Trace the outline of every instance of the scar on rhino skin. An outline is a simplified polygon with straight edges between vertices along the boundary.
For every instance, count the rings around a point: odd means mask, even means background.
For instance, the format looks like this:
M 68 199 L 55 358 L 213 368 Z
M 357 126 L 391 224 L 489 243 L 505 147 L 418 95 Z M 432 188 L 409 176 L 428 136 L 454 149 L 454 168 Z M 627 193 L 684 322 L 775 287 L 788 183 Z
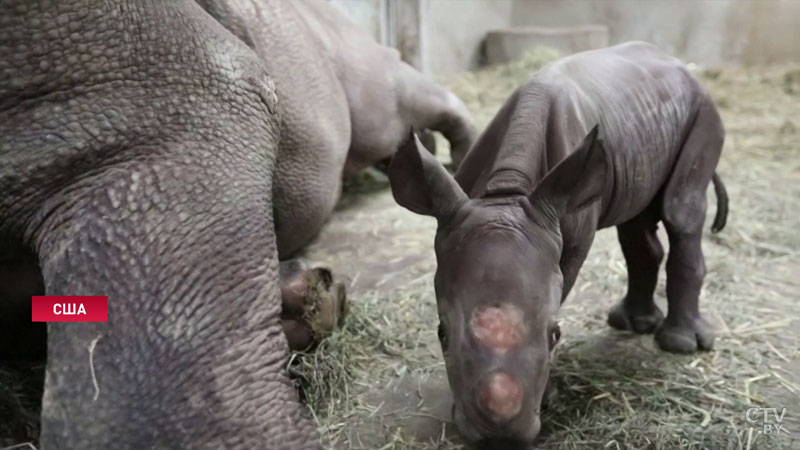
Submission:
M 472 332 L 478 340 L 496 352 L 505 352 L 522 341 L 527 330 L 522 321 L 523 313 L 518 307 L 510 304 L 504 304 L 497 306 L 480 307 L 473 312 L 471 323 Z

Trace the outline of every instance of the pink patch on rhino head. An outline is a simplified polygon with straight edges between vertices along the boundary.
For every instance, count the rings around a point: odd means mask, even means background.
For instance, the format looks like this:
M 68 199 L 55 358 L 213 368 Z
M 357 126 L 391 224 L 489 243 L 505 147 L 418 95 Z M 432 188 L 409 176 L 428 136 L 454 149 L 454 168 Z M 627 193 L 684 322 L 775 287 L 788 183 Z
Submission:
M 510 375 L 504 372 L 494 372 L 484 382 L 478 393 L 478 397 L 481 405 L 493 414 L 497 419 L 504 420 L 509 420 L 518 414 L 521 410 L 523 393 L 519 382 Z
M 497 352 L 504 352 L 521 342 L 526 332 L 526 328 L 522 321 L 523 315 L 521 310 L 515 306 L 510 304 L 477 308 L 473 313 L 470 325 L 474 336 L 485 345 Z

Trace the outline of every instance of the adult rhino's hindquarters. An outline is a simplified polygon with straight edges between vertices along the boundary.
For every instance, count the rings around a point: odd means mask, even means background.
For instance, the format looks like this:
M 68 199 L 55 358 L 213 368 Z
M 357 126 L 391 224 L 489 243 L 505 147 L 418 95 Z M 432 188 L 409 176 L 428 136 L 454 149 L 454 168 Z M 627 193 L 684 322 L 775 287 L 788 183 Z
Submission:
M 540 430 L 539 412 L 554 349 L 560 337 L 556 314 L 575 281 L 597 229 L 616 226 L 629 271 L 628 293 L 609 315 L 610 325 L 643 333 L 654 332 L 659 346 L 667 351 L 690 352 L 713 347 L 713 332 L 699 312 L 698 299 L 705 271 L 700 243 L 706 208 L 706 188 L 713 178 L 720 206 L 712 228 L 717 232 L 724 226 L 728 203 L 723 185 L 714 172 L 723 146 L 724 128 L 708 94 L 682 63 L 648 44 L 637 42 L 576 54 L 545 66 L 513 93 L 467 155 L 454 178 L 412 138 L 401 147 L 389 169 L 394 197 L 400 204 L 417 213 L 438 218 L 435 248 L 438 263 L 435 285 L 440 320 L 439 333 L 455 405 L 453 419 L 470 442 L 527 446 Z M 664 253 L 656 233 L 657 222 L 663 222 L 670 240 L 667 274 L 668 313 L 666 319 L 653 301 L 658 269 Z
M 272 216 L 272 192 L 281 127 L 274 84 L 257 55 L 193 2 L 33 1 L 0 1 L 0 254 L 20 255 L 42 274 L 38 282 L 48 295 L 106 295 L 109 299 L 108 323 L 50 323 L 47 330 L 47 366 L 42 407 L 40 449 L 253 448 L 321 448 L 313 423 L 299 401 L 285 369 L 289 354 L 281 320 L 277 245 Z M 2 341 L 0 353 L 26 342 Z M 2 286 L 20 280 L 3 277 Z
M 282 134 L 277 153 L 277 172 L 274 196 L 279 253 L 282 259 L 293 254 L 316 235 L 332 212 L 340 192 L 342 175 L 351 175 L 392 155 L 403 140 L 409 127 L 439 131 L 450 141 L 454 162 L 459 163 L 478 135 L 466 106 L 455 95 L 402 61 L 397 50 L 380 45 L 333 4 L 325 0 L 198 0 L 207 11 L 259 55 L 273 80 L 281 103 Z

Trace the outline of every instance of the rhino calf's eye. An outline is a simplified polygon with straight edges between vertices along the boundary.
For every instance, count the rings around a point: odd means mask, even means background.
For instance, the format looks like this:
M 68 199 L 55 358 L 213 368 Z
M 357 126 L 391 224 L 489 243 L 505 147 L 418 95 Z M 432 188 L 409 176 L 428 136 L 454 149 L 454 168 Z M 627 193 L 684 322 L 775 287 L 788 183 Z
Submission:
M 551 350 L 553 349 L 560 339 L 561 335 L 560 327 L 557 323 L 551 328 L 550 332 L 549 341 L 549 346 Z
M 448 345 L 446 330 L 443 324 L 441 323 L 438 325 L 437 334 L 443 349 L 443 351 L 447 351 L 447 343 Z

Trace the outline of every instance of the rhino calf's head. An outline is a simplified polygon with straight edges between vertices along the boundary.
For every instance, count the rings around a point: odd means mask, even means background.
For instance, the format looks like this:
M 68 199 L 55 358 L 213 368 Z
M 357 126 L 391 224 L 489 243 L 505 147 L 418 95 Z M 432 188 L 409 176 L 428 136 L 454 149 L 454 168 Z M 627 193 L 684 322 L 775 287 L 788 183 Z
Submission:
M 393 159 L 389 171 L 393 194 L 399 204 L 416 213 L 436 217 L 438 224 L 435 245 L 437 264 L 435 287 L 440 322 L 438 331 L 454 401 L 454 420 L 463 436 L 474 444 L 504 444 L 504 448 L 524 447 L 532 443 L 540 429 L 539 411 L 555 346 L 560 337 L 557 315 L 563 294 L 560 262 L 562 245 L 559 223 L 562 216 L 591 203 L 599 197 L 605 182 L 606 161 L 595 127 L 579 148 L 547 174 L 529 195 L 514 194 L 468 198 L 456 181 L 413 135 L 401 147 Z

